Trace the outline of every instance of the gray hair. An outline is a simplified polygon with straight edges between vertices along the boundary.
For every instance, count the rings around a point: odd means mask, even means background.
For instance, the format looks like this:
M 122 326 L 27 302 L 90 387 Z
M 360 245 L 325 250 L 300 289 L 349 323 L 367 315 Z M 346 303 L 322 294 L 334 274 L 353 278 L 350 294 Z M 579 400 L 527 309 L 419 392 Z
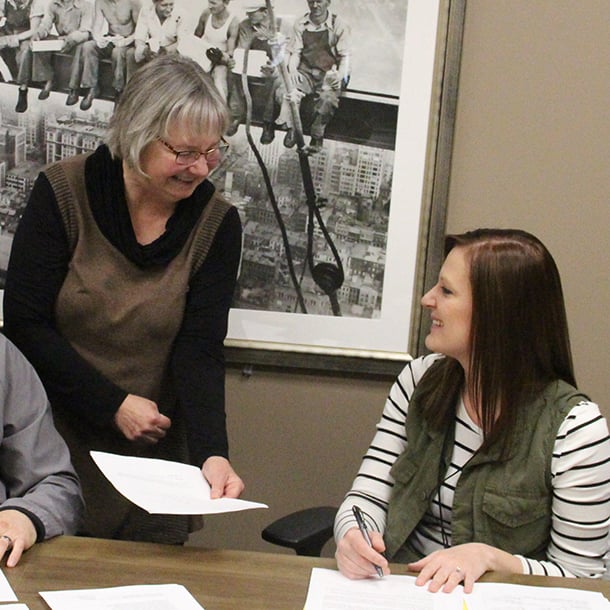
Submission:
M 220 138 L 228 126 L 228 110 L 225 102 L 209 75 L 192 59 L 177 55 L 161 55 L 146 63 L 131 76 L 118 102 L 105 135 L 105 141 L 114 157 L 123 160 L 140 174 L 145 175 L 140 165 L 140 157 L 144 147 L 158 138 L 171 138 L 170 131 L 177 123 L 196 135 L 209 135 Z

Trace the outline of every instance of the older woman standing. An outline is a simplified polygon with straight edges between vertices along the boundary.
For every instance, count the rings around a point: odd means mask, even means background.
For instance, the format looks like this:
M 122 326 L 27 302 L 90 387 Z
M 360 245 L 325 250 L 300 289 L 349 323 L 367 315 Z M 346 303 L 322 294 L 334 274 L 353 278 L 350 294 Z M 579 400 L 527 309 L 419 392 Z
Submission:
M 446 256 L 437 283 L 421 300 L 430 313 L 431 327 L 425 345 L 434 353 L 410 362 L 393 385 L 375 436 L 352 487 L 336 517 L 337 565 L 351 579 L 374 575 L 373 563 L 387 572 L 387 560 L 408 563 L 408 569 L 419 572 L 416 583 L 449 592 L 462 582 L 467 593 L 486 570 L 559 576 L 599 577 L 603 574 L 610 521 L 610 441 L 607 424 L 597 405 L 576 389 L 560 277 L 550 253 L 538 239 L 524 231 L 491 229 L 447 237 Z M 361 509 L 371 530 L 372 549 L 367 545 L 351 512 L 355 504 Z
M 153 59 L 132 76 L 111 120 L 105 143 L 91 154 L 74 157 L 47 167 L 38 177 L 14 240 L 5 289 L 5 331 L 35 366 L 49 394 L 58 428 L 67 439 L 89 509 L 83 534 L 101 537 L 183 543 L 192 527 L 184 516 L 149 515 L 127 501 L 102 477 L 88 454 L 91 449 L 190 462 L 201 467 L 214 496 L 238 497 L 244 485 L 229 463 L 225 421 L 223 344 L 241 250 L 241 226 L 237 210 L 216 193 L 207 177 L 220 161 L 225 145 L 222 137 L 228 121 L 225 103 L 204 71 L 194 61 L 174 55 Z

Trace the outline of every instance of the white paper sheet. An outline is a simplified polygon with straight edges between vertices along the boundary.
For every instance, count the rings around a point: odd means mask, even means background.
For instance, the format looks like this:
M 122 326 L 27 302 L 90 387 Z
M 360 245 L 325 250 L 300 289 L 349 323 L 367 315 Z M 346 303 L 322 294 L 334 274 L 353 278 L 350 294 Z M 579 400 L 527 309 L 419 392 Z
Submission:
M 210 486 L 203 476 L 200 469 L 194 466 L 165 460 L 127 456 L 95 451 L 90 451 L 92 458 L 103 473 L 117 490 L 135 504 L 152 514 L 172 514 L 197 515 L 223 513 L 258 508 L 269 508 L 265 504 L 238 499 L 224 498 L 210 499 Z
M 262 67 L 266 66 L 268 62 L 267 54 L 262 50 L 249 50 L 248 55 L 248 62 L 247 73 L 249 76 L 260 77 L 262 76 Z M 235 64 L 231 71 L 240 75 L 243 71 L 243 67 L 245 56 L 244 50 L 240 48 L 236 48 L 233 56 Z
M 432 610 L 442 607 L 443 610 L 462 610 L 463 595 L 460 587 L 450 594 L 439 595 L 428 592 L 425 588 L 415 586 L 415 577 L 392 575 L 362 580 L 351 580 L 341 575 L 338 571 L 318 568 L 313 568 L 306 602 L 304 610 Z
M 61 591 L 52 591 L 40 592 L 40 594 L 52 610 L 204 610 L 202 606 L 195 600 L 185 587 L 175 584 L 167 584 L 163 585 L 141 585 L 94 589 L 88 589 Z
M 61 51 L 64 45 L 64 39 L 47 39 L 43 40 L 30 41 L 31 47 L 33 52 L 46 52 Z
M 17 601 L 17 597 L 14 592 L 11 586 L 3 573 L 0 569 L 0 602 L 6 602 Z
M 179 54 L 191 58 L 200 64 L 205 71 L 210 71 L 213 65 L 206 54 L 206 52 L 210 46 L 200 38 L 193 35 L 183 34 L 178 36 L 178 44 L 177 49 Z
M 609 610 L 610 602 L 600 592 L 582 591 L 570 588 L 548 587 L 538 587 L 519 585 L 487 583 L 475 583 L 474 595 L 466 597 L 469 610 L 566 610 Z
M 461 585 L 450 594 L 442 593 L 429 593 L 426 588 L 416 586 L 413 576 L 393 575 L 363 580 L 350 580 L 335 570 L 313 568 L 304 610 L 400 610 L 586 610 L 609 610 L 610 603 L 601 593 L 565 588 L 538 587 L 521 585 L 486 583 L 475 583 L 473 593 L 464 594 Z

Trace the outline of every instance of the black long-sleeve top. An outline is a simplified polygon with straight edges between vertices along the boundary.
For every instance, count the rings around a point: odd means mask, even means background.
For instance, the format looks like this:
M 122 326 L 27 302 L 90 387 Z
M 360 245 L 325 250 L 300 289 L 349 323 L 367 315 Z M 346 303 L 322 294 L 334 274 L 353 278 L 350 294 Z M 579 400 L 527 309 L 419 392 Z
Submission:
M 54 193 L 45 175 L 41 174 L 35 183 L 27 206 L 14 238 L 7 274 L 4 301 L 4 332 L 21 350 L 35 367 L 51 400 L 68 406 L 78 416 L 97 426 L 110 426 L 117 410 L 128 392 L 105 377 L 78 354 L 57 330 L 54 313 L 57 296 L 67 274 L 71 252 Z M 189 451 L 192 463 L 199 466 L 211 455 L 228 456 L 224 401 L 224 366 L 223 341 L 227 331 L 229 309 L 234 290 L 241 251 L 241 224 L 237 210 L 233 207 L 222 221 L 205 261 L 191 279 L 181 327 L 173 346 L 170 367 L 179 402 L 185 416 Z M 167 224 L 165 233 L 152 243 L 143 246 L 137 243 L 127 208 L 120 160 L 112 160 L 106 147 L 102 146 L 87 160 L 85 171 L 87 192 L 94 217 L 102 233 L 129 260 L 142 267 L 166 264 L 179 253 L 214 190 L 213 185 L 206 180 L 191 197 L 180 202 Z

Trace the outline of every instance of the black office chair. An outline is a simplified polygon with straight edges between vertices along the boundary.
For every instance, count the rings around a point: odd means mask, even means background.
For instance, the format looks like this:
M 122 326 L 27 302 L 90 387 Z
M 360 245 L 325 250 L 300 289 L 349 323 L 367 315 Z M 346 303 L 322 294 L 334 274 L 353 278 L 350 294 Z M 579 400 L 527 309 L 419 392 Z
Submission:
M 298 555 L 314 557 L 319 557 L 324 546 L 333 535 L 333 527 L 337 508 L 328 506 L 308 508 L 291 513 L 269 524 L 261 533 L 263 540 L 278 545 L 294 549 Z

